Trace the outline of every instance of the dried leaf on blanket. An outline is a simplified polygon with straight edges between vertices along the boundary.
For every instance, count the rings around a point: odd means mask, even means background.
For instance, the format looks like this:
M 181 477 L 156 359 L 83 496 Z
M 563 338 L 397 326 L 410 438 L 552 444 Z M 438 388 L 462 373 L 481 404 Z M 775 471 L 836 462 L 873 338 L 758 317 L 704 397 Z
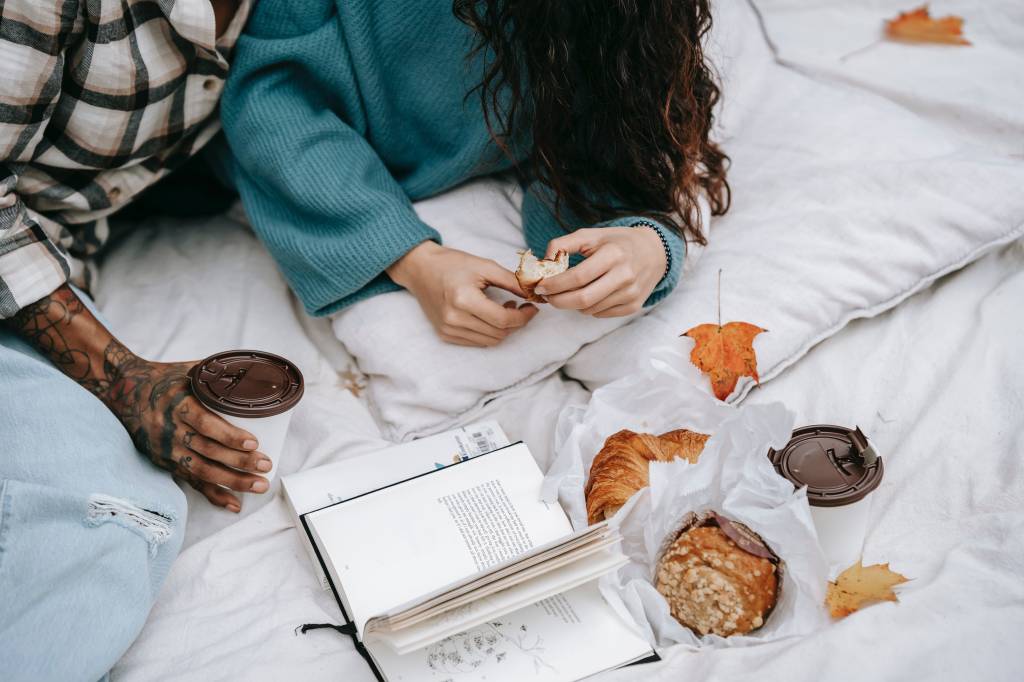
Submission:
M 691 362 L 705 374 L 709 376 L 714 394 L 719 400 L 725 400 L 734 390 L 740 376 L 748 376 L 759 382 L 756 353 L 751 345 L 755 337 L 766 330 L 746 322 L 734 322 L 725 324 L 701 324 L 682 334 L 694 339 L 696 343 L 691 353 Z
M 888 563 L 865 566 L 859 561 L 840 574 L 834 582 L 829 582 L 825 601 L 833 618 L 841 618 L 857 611 L 866 605 L 880 601 L 899 601 L 892 588 L 908 581 L 906 577 L 889 569 Z
M 894 19 L 886 21 L 885 28 L 886 37 L 890 39 L 908 42 L 949 44 L 954 45 L 972 45 L 962 34 L 962 28 L 964 20 L 960 17 L 953 15 L 941 17 L 931 17 L 927 4 L 913 10 L 901 13 Z
M 338 386 L 348 391 L 356 398 L 360 398 L 363 390 L 367 388 L 368 384 L 365 376 L 353 368 L 350 364 L 345 371 L 339 373 L 339 379 Z

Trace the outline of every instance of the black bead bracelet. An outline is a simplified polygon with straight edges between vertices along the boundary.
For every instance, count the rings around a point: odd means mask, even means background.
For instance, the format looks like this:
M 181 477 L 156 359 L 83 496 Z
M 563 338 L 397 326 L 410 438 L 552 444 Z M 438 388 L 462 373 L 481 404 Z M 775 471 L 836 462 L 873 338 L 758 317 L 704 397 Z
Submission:
M 668 241 L 661 228 L 656 224 L 650 221 L 640 220 L 632 223 L 630 227 L 647 227 L 652 229 L 657 235 L 662 243 L 666 258 L 665 277 L 671 271 L 672 265 L 672 253 Z

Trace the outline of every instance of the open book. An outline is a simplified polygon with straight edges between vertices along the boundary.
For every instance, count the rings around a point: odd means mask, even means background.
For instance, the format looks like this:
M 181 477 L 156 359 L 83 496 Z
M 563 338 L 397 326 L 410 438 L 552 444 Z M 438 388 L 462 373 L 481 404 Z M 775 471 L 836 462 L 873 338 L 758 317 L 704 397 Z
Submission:
M 437 470 L 508 445 L 510 441 L 498 422 L 490 420 L 480 422 L 432 436 L 396 445 L 364 455 L 338 461 L 287 475 L 282 478 L 282 487 L 296 527 L 302 529 L 301 515 L 364 494 L 393 483 Z M 331 590 L 330 584 L 307 534 L 302 532 L 301 537 L 309 555 L 315 572 L 324 590 Z
M 542 475 L 525 444 L 518 443 L 303 514 L 299 517 L 360 646 L 385 680 L 435 679 L 496 680 L 508 679 L 575 680 L 652 656 L 650 645 L 600 595 L 595 580 L 625 562 L 617 532 L 602 523 L 575 534 L 562 508 L 539 500 Z

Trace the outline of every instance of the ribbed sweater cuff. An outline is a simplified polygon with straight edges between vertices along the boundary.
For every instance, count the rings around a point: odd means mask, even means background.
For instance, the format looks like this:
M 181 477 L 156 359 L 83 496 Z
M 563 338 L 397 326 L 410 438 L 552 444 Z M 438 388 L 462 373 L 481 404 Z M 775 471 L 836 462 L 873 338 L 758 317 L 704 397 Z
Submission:
M 327 316 L 366 298 L 399 289 L 385 273 L 386 268 L 424 241 L 431 240 L 441 243 L 440 234 L 424 223 L 412 223 L 386 233 L 376 232 L 371 226 L 357 249 L 349 248 L 331 259 L 333 273 L 326 272 L 315 278 L 304 277 L 298 272 L 291 279 L 294 289 L 309 314 L 316 316 Z M 322 253 L 319 262 L 323 264 Z

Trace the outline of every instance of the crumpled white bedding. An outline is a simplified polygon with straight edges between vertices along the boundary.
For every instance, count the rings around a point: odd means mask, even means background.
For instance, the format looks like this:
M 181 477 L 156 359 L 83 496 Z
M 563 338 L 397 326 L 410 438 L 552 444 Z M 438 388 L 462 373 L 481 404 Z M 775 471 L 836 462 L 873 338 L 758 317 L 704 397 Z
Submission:
M 1015 641 L 1024 618 L 1024 465 L 1024 365 L 1016 356 L 1024 330 L 1024 247 L 1019 243 L 989 255 L 875 319 L 855 321 L 746 399 L 755 402 L 782 401 L 797 413 L 798 423 L 829 422 L 862 426 L 886 458 L 886 478 L 874 498 L 864 560 L 885 561 L 914 580 L 902 588 L 900 603 L 874 606 L 808 637 L 741 649 L 699 651 L 680 646 L 666 652 L 662 663 L 610 673 L 606 679 L 796 679 L 1024 679 L 1024 654 Z M 134 234 L 103 265 L 97 300 L 118 335 L 142 353 L 158 359 L 192 359 L 227 347 L 256 346 L 292 357 L 301 365 L 309 383 L 306 398 L 295 414 L 281 474 L 387 446 L 364 402 L 350 393 L 353 366 L 324 323 L 303 318 L 268 256 L 241 225 L 223 217 L 198 224 L 155 224 Z M 338 622 L 339 612 L 330 595 L 320 590 L 275 484 L 271 494 L 247 498 L 241 518 L 209 506 L 192 492 L 187 546 L 176 563 L 140 638 L 111 673 L 114 680 L 322 679 L 373 680 L 372 674 L 346 638 L 328 630 L 295 636 L 293 629 L 304 622 Z M 976 105 L 979 94 L 1014 85 L 1006 69 L 1021 54 L 1008 46 L 1024 44 L 1024 18 L 1011 0 L 985 4 L 963 0 L 933 7 L 933 14 L 960 10 L 971 29 L 998 33 L 1008 47 L 992 68 L 997 86 L 975 89 L 970 96 L 930 96 L 926 87 L 901 104 L 929 114 L 930 120 L 976 131 L 978 144 L 1020 156 L 1020 122 L 997 96 L 991 109 Z M 850 22 L 873 40 L 867 18 L 894 15 L 899 2 L 875 0 L 866 9 L 835 0 L 758 0 L 781 56 L 801 68 L 819 59 L 826 32 L 805 30 Z M 473 418 L 498 418 L 513 439 L 525 439 L 544 467 L 550 462 L 551 435 L 561 406 L 586 401 L 588 393 L 579 383 L 557 375 L 494 400 Z M 877 69 L 842 75 L 819 68 L 814 77 L 843 78 L 886 95 Z M 793 20 L 806 32 L 778 28 Z M 928 69 L 929 61 L 915 61 L 908 69 Z
M 886 458 L 886 479 L 875 495 L 865 560 L 887 561 L 914 580 L 901 590 L 901 603 L 874 606 L 810 637 L 747 648 L 697 652 L 680 646 L 668 652 L 664 663 L 611 673 L 610 679 L 789 679 L 961 679 L 1018 680 L 1024 675 L 1024 657 L 1015 646 L 1016 627 L 1024 622 L 1024 471 L 1019 456 L 1024 447 L 1024 371 L 1014 340 L 1024 336 L 1024 246 L 1019 243 L 988 256 L 880 317 L 856 322 L 809 353 L 800 363 L 747 398 L 754 402 L 782 401 L 797 413 L 798 423 L 827 422 L 861 425 Z M 293 628 L 307 622 L 337 622 L 339 614 L 330 594 L 319 589 L 280 495 L 257 504 L 248 499 L 240 521 L 193 496 L 188 547 L 178 559 L 140 638 L 113 671 L 113 680 L 323 679 L 372 680 L 372 674 L 346 638 L 328 630 L 296 636 Z M 106 270 L 105 291 L 99 298 L 116 329 L 136 343 L 171 325 L 196 336 L 167 346 L 143 345 L 162 357 L 191 357 L 205 352 L 206 345 L 224 347 L 255 342 L 252 332 L 231 323 L 199 335 L 193 326 L 196 305 L 218 312 L 232 294 L 214 287 L 202 294 L 155 298 L 158 288 L 115 297 L 121 256 L 140 258 L 160 277 L 177 266 L 161 245 L 167 238 L 144 230 L 126 244 Z M 296 413 L 283 472 L 309 467 L 385 447 L 364 404 L 344 389 L 326 357 L 304 366 L 311 381 L 306 399 Z M 488 415 L 500 419 L 513 438 L 525 438 L 546 466 L 555 416 L 563 404 L 585 401 L 587 393 L 577 384 L 555 375 L 519 394 L 505 396 L 488 407 Z M 304 349 L 309 336 L 289 305 L 251 297 L 235 313 L 266 319 L 276 350 Z M 217 258 L 217 243 L 236 254 L 249 237 L 240 226 L 223 223 L 184 228 L 175 238 Z M 261 269 L 270 262 L 247 261 Z

